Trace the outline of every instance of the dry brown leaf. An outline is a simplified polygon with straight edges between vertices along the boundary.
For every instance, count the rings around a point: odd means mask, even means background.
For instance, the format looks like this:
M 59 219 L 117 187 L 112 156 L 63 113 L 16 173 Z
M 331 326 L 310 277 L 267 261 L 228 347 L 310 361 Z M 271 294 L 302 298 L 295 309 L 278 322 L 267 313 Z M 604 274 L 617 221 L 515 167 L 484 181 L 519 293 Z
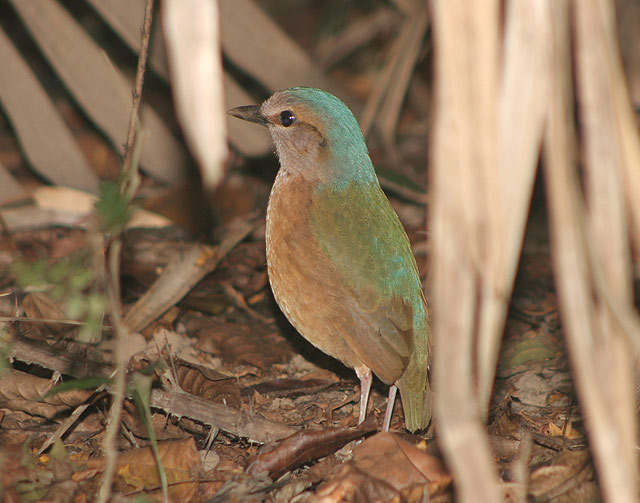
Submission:
M 35 201 L 36 206 L 24 206 L 3 210 L 3 216 L 9 229 L 13 232 L 57 226 L 80 228 L 86 228 L 89 222 L 89 218 L 93 212 L 96 199 L 94 195 L 73 188 L 60 186 L 40 186 L 32 191 L 32 195 Z M 154 228 L 170 226 L 171 222 L 166 218 L 146 210 L 135 209 L 125 228 Z
M 174 362 L 179 384 L 182 389 L 187 392 L 215 402 L 224 404 L 236 408 L 240 408 L 241 403 L 240 388 L 235 377 L 232 377 L 203 366 L 188 362 L 178 358 Z
M 55 385 L 55 381 L 38 377 L 20 371 L 12 370 L 0 379 L 0 407 L 16 410 L 21 410 L 30 414 L 44 417 L 50 419 L 54 417 L 59 413 L 72 409 L 83 403 L 92 395 L 93 391 L 81 390 L 74 390 L 66 391 L 50 396 L 45 396 Z
M 352 464 L 347 464 L 342 468 L 337 477 L 333 481 L 322 485 L 316 494 L 318 503 L 348 503 L 393 502 L 402 501 L 400 493 L 390 484 L 379 478 L 372 477 L 370 473 L 361 470 Z
M 30 292 L 25 297 L 23 303 L 23 308 L 27 317 L 32 318 L 44 318 L 46 319 L 61 320 L 65 318 L 64 310 L 60 304 L 54 301 L 50 296 L 43 292 Z
M 564 451 L 555 461 L 553 465 L 546 465 L 536 469 L 531 473 L 529 483 L 529 494 L 540 501 L 548 500 L 559 494 L 564 494 L 563 501 L 590 501 L 574 499 L 572 491 L 593 477 L 593 472 L 590 466 L 590 458 L 587 450 L 580 451 Z M 544 498 L 545 494 L 549 499 Z
M 278 363 L 285 363 L 292 357 L 294 353 L 290 346 L 278 332 L 274 332 L 272 328 L 261 324 L 250 326 L 244 323 L 209 323 L 200 332 L 198 347 L 221 356 L 227 362 L 235 364 L 248 364 L 265 370 Z
M 64 320 L 66 317 L 63 307 L 44 292 L 30 292 L 25 297 L 22 304 L 26 317 L 35 319 L 46 320 Z M 39 324 L 35 325 L 43 335 L 59 334 L 70 328 L 69 326 L 61 323 L 48 323 L 41 328 Z
M 437 459 L 393 433 L 381 432 L 367 439 L 353 450 L 353 460 L 345 465 L 335 479 L 322 485 L 317 493 L 318 501 L 323 503 L 344 502 L 381 502 L 394 501 L 421 502 L 443 492 L 451 483 L 451 478 Z
M 162 495 L 159 490 L 160 484 L 157 465 L 151 449 L 147 447 L 128 451 L 119 456 L 117 462 L 117 476 L 115 481 L 120 490 L 124 492 L 129 492 L 136 489 L 141 490 L 155 490 L 144 494 L 149 501 L 162 501 Z M 198 471 L 201 465 L 201 459 L 194 438 L 192 437 L 183 440 L 162 442 L 158 444 L 158 449 L 167 478 L 169 484 L 192 480 L 196 480 Z M 169 496 L 171 502 L 189 502 L 195 497 L 198 487 L 198 482 L 169 485 Z M 104 466 L 104 458 L 88 460 L 87 464 L 90 469 L 102 470 Z
M 550 421 L 547 426 L 545 433 L 551 436 L 563 436 L 570 439 L 579 438 L 583 438 L 584 435 L 578 431 L 574 429 L 571 422 L 568 422 L 564 428 L 558 426 L 554 423 Z
M 10 502 L 19 502 L 25 495 L 20 493 L 19 488 L 16 482 L 21 481 L 28 480 L 33 474 L 32 470 L 23 463 L 24 455 L 24 445 L 20 444 L 6 444 L 2 446 L 2 458 L 3 456 L 2 470 L 0 470 L 0 483 L 3 490 L 3 501 Z
M 386 481 L 399 491 L 403 491 L 416 485 L 427 485 L 431 495 L 445 487 L 451 482 L 451 477 L 446 471 L 440 461 L 397 435 L 389 432 L 381 432 L 368 439 L 354 449 L 353 463 L 362 471 L 373 475 Z

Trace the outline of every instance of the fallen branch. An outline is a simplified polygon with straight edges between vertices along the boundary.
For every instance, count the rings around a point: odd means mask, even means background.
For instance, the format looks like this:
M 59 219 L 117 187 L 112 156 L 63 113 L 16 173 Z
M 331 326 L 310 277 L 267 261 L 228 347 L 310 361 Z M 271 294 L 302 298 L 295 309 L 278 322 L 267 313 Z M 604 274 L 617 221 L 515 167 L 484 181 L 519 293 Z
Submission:
M 189 394 L 179 389 L 166 390 L 162 389 L 154 389 L 151 394 L 150 406 L 171 415 L 188 418 L 204 424 L 219 428 L 226 433 L 258 443 L 264 443 L 285 438 L 295 433 L 298 429 L 285 424 L 271 421 L 257 415 L 252 415 L 231 407 L 215 403 L 197 396 Z M 91 376 L 108 376 L 112 368 L 105 363 L 84 358 L 82 365 L 78 365 L 79 357 L 71 352 L 61 352 L 45 344 L 21 338 L 12 342 L 9 358 L 29 364 L 35 364 L 47 369 L 80 378 Z
M 157 279 L 147 292 L 134 304 L 125 317 L 124 322 L 130 331 L 137 332 L 143 329 L 158 318 L 179 301 L 199 282 L 208 274 L 214 270 L 222 259 L 252 231 L 257 226 L 259 219 L 251 218 L 240 222 L 226 233 L 225 237 L 219 246 L 213 247 L 200 244 L 192 244 L 184 253 L 182 260 L 169 265 Z

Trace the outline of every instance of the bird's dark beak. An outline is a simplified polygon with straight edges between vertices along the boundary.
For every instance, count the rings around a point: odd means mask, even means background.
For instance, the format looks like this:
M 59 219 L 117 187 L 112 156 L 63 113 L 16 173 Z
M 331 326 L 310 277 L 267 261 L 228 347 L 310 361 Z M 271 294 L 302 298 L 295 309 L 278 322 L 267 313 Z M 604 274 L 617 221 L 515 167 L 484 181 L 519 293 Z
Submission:
M 227 111 L 228 114 L 233 116 L 247 121 L 252 122 L 265 126 L 267 126 L 269 123 L 268 119 L 262 114 L 259 106 L 253 105 L 249 105 L 247 106 L 242 106 L 234 108 Z

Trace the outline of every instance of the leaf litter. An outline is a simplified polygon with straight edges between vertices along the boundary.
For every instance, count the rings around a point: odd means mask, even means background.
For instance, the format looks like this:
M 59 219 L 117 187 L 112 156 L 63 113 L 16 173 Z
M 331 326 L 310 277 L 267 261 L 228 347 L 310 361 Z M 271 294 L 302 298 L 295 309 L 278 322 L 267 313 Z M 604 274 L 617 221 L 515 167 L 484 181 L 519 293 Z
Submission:
M 357 411 L 358 389 L 352 377 L 340 365 L 311 348 L 283 319 L 277 311 L 265 280 L 262 236 L 254 236 L 230 251 L 215 271 L 188 295 L 205 298 L 216 290 L 220 293 L 218 309 L 194 309 L 187 296 L 168 321 L 153 325 L 138 349 L 131 370 L 156 365 L 157 385 L 153 421 L 165 457 L 190 453 L 192 471 L 173 472 L 167 459 L 168 472 L 177 486 L 173 493 L 195 502 L 204 494 L 260 494 L 262 499 L 297 498 L 308 501 L 422 501 L 427 493 L 433 501 L 451 501 L 451 479 L 440 460 L 431 429 L 417 436 L 404 433 L 400 406 L 396 410 L 391 428 L 397 433 L 373 435 L 357 446 L 352 441 L 378 426 L 365 424 L 365 429 L 354 428 Z M 597 491 L 585 446 L 584 429 L 576 404 L 564 353 L 554 296 L 550 291 L 550 271 L 545 254 L 525 254 L 507 327 L 489 425 L 498 459 L 508 479 L 525 435 L 534 433 L 527 490 L 539 501 L 552 494 L 592 494 Z M 101 361 L 79 367 L 56 356 L 60 344 L 73 354 L 80 347 L 63 323 L 18 322 L 6 325 L 17 342 L 15 358 L 22 370 L 0 380 L 3 412 L 0 439 L 5 446 L 21 442 L 36 448 L 51 433 L 53 424 L 42 420 L 59 421 L 91 396 L 91 391 L 73 391 L 40 401 L 53 384 L 51 370 L 66 379 L 91 375 L 90 369 L 103 369 Z M 122 453 L 116 478 L 118 491 L 131 495 L 157 486 L 152 458 L 147 461 L 148 439 L 132 406 L 127 406 L 123 420 L 126 432 L 117 443 Z M 90 493 L 100 472 L 99 442 L 104 432 L 104 401 L 89 407 L 63 439 L 73 455 L 95 460 L 84 466 L 72 465 L 77 485 Z M 31 307 L 29 296 L 11 301 L 2 296 L 3 317 L 21 311 L 33 317 L 62 318 L 64 313 L 47 302 Z M 225 295 L 219 281 L 231 281 L 237 291 L 264 319 L 258 319 Z M 375 388 L 371 404 L 378 417 L 385 406 L 385 389 Z M 151 271 L 161 271 L 170 260 L 159 254 L 157 266 L 145 248 L 146 266 Z M 49 242 L 83 240 L 82 234 L 56 231 Z M 20 249 L 31 240 L 31 233 L 13 235 Z M 213 428 L 217 433 L 209 452 L 204 445 Z M 235 418 L 229 426 L 215 424 L 222 415 Z M 291 433 L 272 431 L 272 441 L 268 430 L 280 423 Z M 30 423 L 35 436 L 25 437 L 22 425 Z M 243 440 L 242 436 L 262 438 L 263 446 Z M 108 352 L 78 353 L 91 360 Z M 201 463 L 205 455 L 216 459 L 215 467 Z M 46 357 L 39 357 L 37 348 L 45 341 Z M 33 359 L 24 358 L 21 347 L 28 347 Z M 268 480 L 252 474 L 269 473 Z M 256 427 L 257 417 L 268 421 Z M 16 389 L 25 406 L 16 401 Z M 205 418 L 201 410 L 214 414 Z M 135 262 L 135 253 L 126 259 Z

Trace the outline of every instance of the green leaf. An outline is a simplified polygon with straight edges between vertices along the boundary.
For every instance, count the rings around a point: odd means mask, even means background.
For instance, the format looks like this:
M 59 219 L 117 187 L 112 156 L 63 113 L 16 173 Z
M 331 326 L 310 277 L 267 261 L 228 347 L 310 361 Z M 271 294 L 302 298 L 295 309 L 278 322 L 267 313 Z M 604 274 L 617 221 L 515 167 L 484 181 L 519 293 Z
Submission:
M 122 231 L 132 212 L 129 200 L 121 193 L 119 184 L 111 181 L 101 183 L 100 195 L 99 199 L 96 203 L 96 209 L 101 221 L 103 231 L 113 234 L 116 234 Z
M 9 362 L 9 356 L 11 348 L 11 338 L 7 332 L 2 328 L 0 328 L 0 380 L 8 370 L 10 365 Z
M 103 385 L 107 385 L 111 384 L 111 379 L 104 377 L 87 377 L 89 378 L 77 379 L 61 383 L 53 387 L 44 397 L 48 397 L 65 391 L 76 390 L 82 390 L 95 389 Z
M 165 501 L 168 501 L 168 485 L 166 473 L 163 467 L 151 418 L 150 401 L 150 397 L 153 380 L 153 374 L 145 374 L 137 372 L 133 374 L 129 388 L 138 412 L 147 432 L 150 441 L 150 445 L 155 459 Z
M 68 454 L 63 442 L 59 437 L 54 442 L 49 452 L 49 454 L 52 460 L 62 460 L 66 458 Z

